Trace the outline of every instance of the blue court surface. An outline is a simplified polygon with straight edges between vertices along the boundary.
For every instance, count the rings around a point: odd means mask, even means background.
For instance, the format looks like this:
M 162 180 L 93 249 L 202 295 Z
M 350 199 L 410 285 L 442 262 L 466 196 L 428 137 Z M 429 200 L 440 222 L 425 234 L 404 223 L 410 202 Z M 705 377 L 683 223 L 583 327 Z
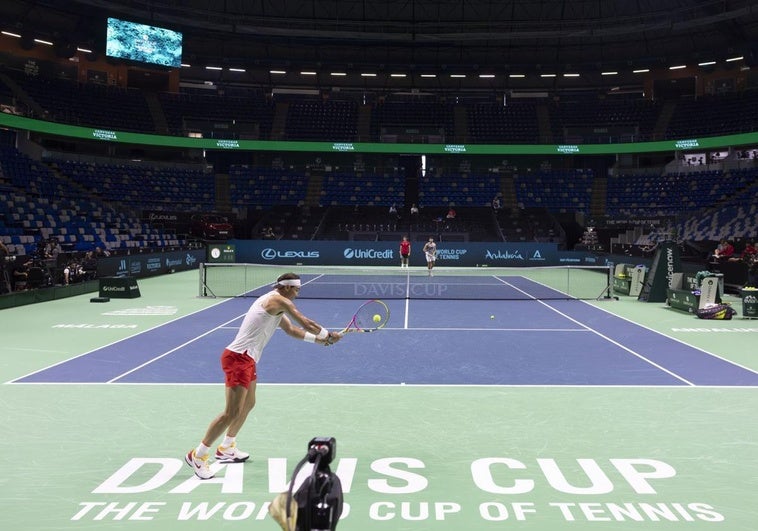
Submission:
M 558 301 L 388 300 L 391 316 L 386 328 L 374 333 L 347 335 L 340 344 L 315 352 L 311 345 L 294 341 L 278 330 L 265 352 L 259 368 L 259 380 L 269 383 L 484 385 L 747 386 L 758 386 L 758 373 L 604 311 L 602 307 L 575 300 Z M 231 341 L 252 299 L 232 299 L 15 380 L 19 383 L 215 383 L 219 381 L 218 356 L 221 347 Z M 348 322 L 359 302 L 347 300 L 300 300 L 297 304 L 306 315 L 318 315 L 322 325 L 336 330 Z

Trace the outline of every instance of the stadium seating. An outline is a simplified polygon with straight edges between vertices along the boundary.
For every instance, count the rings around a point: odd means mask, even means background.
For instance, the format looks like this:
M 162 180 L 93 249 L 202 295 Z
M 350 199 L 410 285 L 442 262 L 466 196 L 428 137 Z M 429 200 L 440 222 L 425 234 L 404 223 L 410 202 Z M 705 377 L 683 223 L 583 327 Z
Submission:
M 304 201 L 308 188 L 308 179 L 305 174 L 301 172 L 263 167 L 252 167 L 244 165 L 231 165 L 229 173 L 230 199 L 233 207 L 242 210 L 250 208 L 257 209 L 268 209 L 276 205 L 285 205 L 292 206 L 300 204 Z
M 666 131 L 666 139 L 677 139 L 719 135 L 740 132 L 755 131 L 758 123 L 758 93 L 754 91 L 745 91 L 744 93 L 732 94 L 706 95 L 695 99 L 685 98 L 677 101 Z
M 292 140 L 301 140 L 322 141 L 326 139 L 332 141 L 351 142 L 356 140 L 357 130 L 357 103 L 346 100 L 304 100 L 292 102 L 288 107 L 286 122 L 286 138 Z
M 508 183 L 486 168 L 459 167 L 456 171 L 442 165 L 418 180 L 418 196 L 406 198 L 406 180 L 397 161 L 383 160 L 373 172 L 347 164 L 333 170 L 323 166 L 316 171 L 301 162 L 285 169 L 269 164 L 253 165 L 244 152 L 231 153 L 228 160 L 207 155 L 203 162 L 216 165 L 215 172 L 202 165 L 188 166 L 58 158 L 42 162 L 26 157 L 7 144 L 0 153 L 0 229 L 6 242 L 28 251 L 38 237 L 54 234 L 68 244 L 85 245 L 100 242 L 114 249 L 179 241 L 180 237 L 140 223 L 140 212 L 147 210 L 197 212 L 224 210 L 247 220 L 246 230 L 254 237 L 260 224 L 276 225 L 279 237 L 308 238 L 331 209 L 376 208 L 378 226 L 384 225 L 386 209 L 394 203 L 403 210 L 416 199 L 423 212 L 415 227 L 423 231 L 436 231 L 448 205 L 461 209 L 486 209 L 495 195 L 512 186 L 511 203 L 520 213 L 538 211 L 555 214 L 604 215 L 613 218 L 663 217 L 677 220 L 679 233 L 696 241 L 755 234 L 755 170 L 704 168 L 699 171 L 652 171 L 646 174 L 615 174 L 601 180 L 608 186 L 604 195 L 592 194 L 596 181 L 591 169 L 511 170 Z M 464 98 L 424 95 L 372 95 L 340 94 L 336 97 L 266 94 L 259 89 L 230 86 L 210 90 L 183 86 L 178 94 L 158 94 L 159 109 L 147 104 L 156 97 L 134 89 L 40 77 L 9 69 L 5 72 L 45 112 L 44 119 L 117 130 L 184 135 L 196 129 L 220 137 L 303 140 L 350 142 L 358 140 L 359 122 L 371 141 L 440 142 L 461 138 L 480 143 L 540 143 L 550 136 L 554 142 L 645 140 L 664 130 L 667 138 L 687 138 L 755 130 L 758 119 L 758 92 L 752 90 L 665 102 L 628 95 L 563 94 L 558 98 L 511 98 L 506 105 L 488 96 Z M 558 237 L 555 223 L 535 228 L 532 217 L 515 216 L 498 212 L 502 237 L 515 240 Z M 13 99 L 15 89 L 0 82 L 0 98 Z M 640 243 L 655 242 L 656 234 L 644 234 Z M 482 238 L 492 236 L 485 227 Z
M 538 144 L 540 139 L 537 121 L 536 104 L 531 100 L 511 100 L 507 106 L 495 103 L 473 103 L 467 106 L 467 114 L 468 126 L 471 138 L 478 143 Z
M 4 241 L 15 254 L 33 254 L 40 240 L 56 237 L 65 250 L 89 250 L 99 245 L 111 251 L 127 250 L 133 248 L 172 247 L 186 244 L 186 240 L 140 221 L 138 213 L 114 208 L 111 204 L 100 199 L 73 179 L 66 176 L 59 170 L 53 171 L 44 163 L 32 160 L 12 148 L 0 145 L 0 166 L 4 181 L 0 193 L 0 216 Z
M 7 71 L 29 96 L 44 109 L 45 113 L 41 118 L 64 123 L 123 131 L 154 133 L 156 129 L 145 98 L 141 90 L 94 83 L 78 83 L 74 81 L 33 76 L 8 70 Z
M 649 217 L 654 216 L 670 217 L 694 212 L 714 205 L 726 199 L 748 183 L 751 178 L 749 174 L 744 175 L 737 173 L 728 177 L 720 170 L 702 172 L 636 175 L 621 175 L 608 180 L 607 215 L 631 218 L 637 216 Z
M 541 170 L 535 173 L 520 174 L 515 176 L 514 181 L 518 205 L 522 208 L 544 208 L 552 212 L 577 212 L 586 214 L 590 212 L 593 181 L 593 174 L 591 170 L 585 169 L 575 170 Z
M 170 134 L 185 135 L 190 131 L 211 131 L 220 138 L 257 138 L 266 139 L 270 138 L 274 111 L 274 104 L 257 91 L 243 91 L 239 89 L 222 94 L 184 90 L 179 93 L 160 93 L 159 98 Z M 224 124 L 225 129 L 213 128 L 216 121 Z M 233 124 L 239 125 L 235 130 Z
M 394 174 L 380 175 L 345 173 L 329 173 L 324 177 L 323 186 L 320 195 L 319 204 L 326 206 L 347 205 L 370 206 L 385 206 L 386 211 L 392 203 L 402 206 L 405 202 L 404 178 Z
M 422 177 L 419 183 L 419 207 L 446 207 L 452 204 L 457 207 L 475 207 L 490 206 L 493 198 L 500 190 L 500 182 L 494 174 L 482 174 L 449 173 Z
M 72 182 L 85 190 L 90 194 L 105 201 L 116 202 L 130 209 L 139 210 L 147 209 L 156 210 L 180 210 L 188 212 L 212 211 L 215 207 L 214 174 L 195 169 L 186 169 L 169 166 L 159 166 L 153 167 L 145 165 L 101 163 L 57 160 L 51 165 L 72 180 Z
M 758 233 L 758 204 L 755 200 L 758 189 L 758 168 L 753 168 L 739 170 L 731 170 L 729 178 L 722 178 L 723 183 L 729 183 L 728 187 L 720 187 L 718 201 L 709 204 L 707 209 L 689 217 L 677 225 L 677 233 L 681 239 L 692 241 L 718 241 L 722 239 L 745 238 L 755 238 Z

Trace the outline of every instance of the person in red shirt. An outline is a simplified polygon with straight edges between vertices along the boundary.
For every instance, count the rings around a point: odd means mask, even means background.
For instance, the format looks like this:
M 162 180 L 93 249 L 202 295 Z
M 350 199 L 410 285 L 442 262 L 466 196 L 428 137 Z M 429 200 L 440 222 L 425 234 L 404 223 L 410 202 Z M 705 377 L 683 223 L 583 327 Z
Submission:
M 758 256 L 758 248 L 756 247 L 755 242 L 747 242 L 747 243 L 741 254 L 738 256 L 733 256 L 728 260 L 733 261 L 744 261 L 748 263 L 752 263 L 756 260 L 756 256 Z
M 400 245 L 401 268 L 407 268 L 409 264 L 409 258 L 411 251 L 411 244 L 407 236 L 403 236 Z
M 720 242 L 713 255 L 717 260 L 724 260 L 728 259 L 733 256 L 734 252 L 734 248 L 731 243 L 724 239 Z

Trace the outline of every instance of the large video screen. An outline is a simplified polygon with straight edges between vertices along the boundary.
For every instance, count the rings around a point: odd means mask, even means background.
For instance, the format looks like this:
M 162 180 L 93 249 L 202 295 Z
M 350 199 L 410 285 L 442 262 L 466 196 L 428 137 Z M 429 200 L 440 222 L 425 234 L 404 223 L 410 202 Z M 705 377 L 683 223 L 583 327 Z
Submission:
M 114 18 L 107 18 L 106 56 L 171 67 L 180 67 L 182 52 L 182 33 L 167 29 L 127 21 Z

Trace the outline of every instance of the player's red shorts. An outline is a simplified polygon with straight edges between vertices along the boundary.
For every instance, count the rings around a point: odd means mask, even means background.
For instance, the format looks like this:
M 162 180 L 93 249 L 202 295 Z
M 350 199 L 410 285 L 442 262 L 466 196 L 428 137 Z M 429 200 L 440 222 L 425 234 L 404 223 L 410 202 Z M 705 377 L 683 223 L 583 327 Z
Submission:
M 242 386 L 249 389 L 250 383 L 257 381 L 256 362 L 252 357 L 246 354 L 238 353 L 225 349 L 221 356 L 221 365 L 225 375 L 225 383 L 227 387 Z

